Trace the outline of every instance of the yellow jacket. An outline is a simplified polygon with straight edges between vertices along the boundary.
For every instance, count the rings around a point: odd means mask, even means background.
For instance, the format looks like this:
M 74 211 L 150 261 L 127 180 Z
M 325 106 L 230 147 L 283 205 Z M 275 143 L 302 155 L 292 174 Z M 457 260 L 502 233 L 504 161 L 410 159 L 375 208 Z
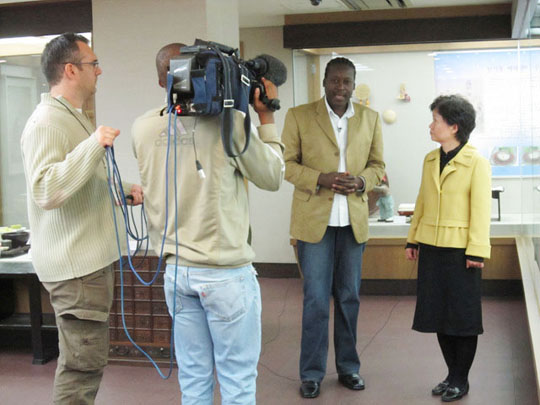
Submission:
M 440 150 L 436 149 L 426 155 L 424 162 L 421 185 L 417 199 L 415 209 L 408 236 L 407 243 L 422 243 L 440 247 L 466 248 L 466 255 L 490 258 L 491 182 L 491 168 L 489 162 L 479 154 L 473 146 L 466 144 L 440 173 Z
M 339 149 L 325 103 L 323 98 L 315 102 L 290 109 L 287 114 L 281 140 L 285 145 L 285 178 L 295 186 L 293 197 L 290 234 L 294 238 L 315 244 L 321 240 L 327 228 L 333 202 L 334 192 L 325 188 L 317 188 L 319 174 L 338 171 L 339 159 Z M 360 244 L 368 239 L 368 215 L 367 192 L 379 183 L 384 174 L 382 131 L 378 113 L 365 106 L 353 103 L 355 115 L 348 120 L 348 129 L 346 155 L 347 169 L 353 176 L 364 176 L 366 183 L 365 193 L 354 193 L 347 196 L 350 221 L 356 241 Z

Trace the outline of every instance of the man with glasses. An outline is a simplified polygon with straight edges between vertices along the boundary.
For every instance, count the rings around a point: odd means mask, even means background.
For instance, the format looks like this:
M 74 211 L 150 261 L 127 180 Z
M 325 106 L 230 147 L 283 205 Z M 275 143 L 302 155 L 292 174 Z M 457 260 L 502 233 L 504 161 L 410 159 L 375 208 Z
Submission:
M 112 207 L 109 194 L 105 161 L 105 148 L 112 145 L 120 130 L 105 126 L 95 127 L 82 110 L 84 104 L 95 94 L 97 79 L 102 72 L 86 37 L 67 32 L 46 44 L 41 60 L 42 70 L 50 87 L 50 93 L 42 94 L 41 101 L 27 122 L 22 135 L 21 144 L 27 187 L 27 201 L 29 221 L 32 234 L 32 261 L 38 277 L 50 294 L 50 300 L 55 312 L 59 338 L 59 358 L 54 382 L 53 403 L 58 404 L 93 404 L 99 387 L 108 356 L 109 344 L 108 318 L 113 296 L 114 278 L 112 264 L 118 257 Z M 136 184 L 126 191 L 131 194 L 135 205 L 142 203 L 142 189 Z

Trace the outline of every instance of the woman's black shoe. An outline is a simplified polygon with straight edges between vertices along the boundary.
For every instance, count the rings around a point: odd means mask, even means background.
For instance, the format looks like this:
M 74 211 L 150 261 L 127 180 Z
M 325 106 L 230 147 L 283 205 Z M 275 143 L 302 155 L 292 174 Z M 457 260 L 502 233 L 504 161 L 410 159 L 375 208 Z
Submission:
M 455 386 L 451 386 L 446 390 L 442 396 L 442 401 L 445 402 L 450 402 L 458 400 L 468 393 L 469 389 L 469 383 L 467 383 L 464 389 L 460 389 L 460 388 Z
M 436 386 L 432 389 L 432 395 L 434 395 L 436 396 L 444 394 L 444 392 L 448 389 L 449 385 L 449 381 L 445 380 L 441 382 Z

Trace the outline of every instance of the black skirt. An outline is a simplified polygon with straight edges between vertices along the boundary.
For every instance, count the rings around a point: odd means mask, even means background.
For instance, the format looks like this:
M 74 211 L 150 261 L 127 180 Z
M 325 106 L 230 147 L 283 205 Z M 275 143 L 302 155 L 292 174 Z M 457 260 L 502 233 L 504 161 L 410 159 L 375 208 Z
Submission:
M 465 249 L 437 247 L 420 243 L 419 253 L 417 288 L 417 301 L 413 324 L 413 329 L 420 332 L 432 332 L 458 336 L 470 336 L 483 334 L 481 302 L 481 269 L 475 268 L 466 268 L 466 262 Z

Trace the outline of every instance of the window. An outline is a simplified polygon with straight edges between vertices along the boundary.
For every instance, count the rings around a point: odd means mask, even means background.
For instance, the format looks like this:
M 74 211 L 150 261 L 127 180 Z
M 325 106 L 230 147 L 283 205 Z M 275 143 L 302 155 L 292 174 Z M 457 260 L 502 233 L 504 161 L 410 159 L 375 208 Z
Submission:
M 26 186 L 20 148 L 20 138 L 27 120 L 39 102 L 40 94 L 48 91 L 48 86 L 40 68 L 40 59 L 41 53 L 46 43 L 55 36 L 45 36 L 43 37 L 32 37 L 0 39 L 0 226 L 7 226 L 17 224 L 28 226 L 26 203 Z M 91 34 L 82 34 L 89 38 Z

